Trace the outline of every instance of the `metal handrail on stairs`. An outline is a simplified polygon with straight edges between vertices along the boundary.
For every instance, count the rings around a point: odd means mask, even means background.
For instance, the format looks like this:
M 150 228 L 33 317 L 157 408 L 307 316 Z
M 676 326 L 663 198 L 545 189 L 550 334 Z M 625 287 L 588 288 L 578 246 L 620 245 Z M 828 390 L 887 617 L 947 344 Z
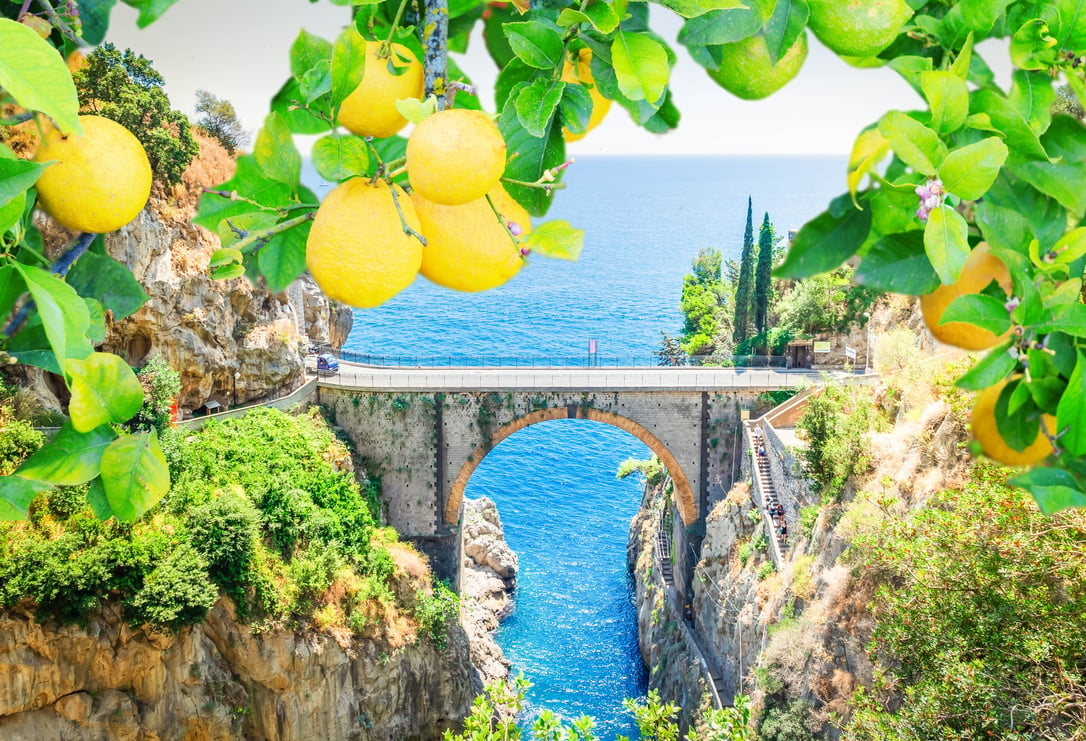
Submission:
M 752 493 L 758 506 L 766 531 L 767 538 L 769 542 L 770 555 L 777 569 L 781 568 L 783 561 L 783 554 L 781 550 L 777 535 L 772 526 L 773 519 L 768 509 L 768 492 L 764 490 L 760 475 L 761 469 L 759 457 L 755 448 L 753 436 L 749 433 L 752 425 L 748 424 L 747 428 L 749 441 L 748 447 L 750 452 L 752 464 L 752 478 L 754 482 Z

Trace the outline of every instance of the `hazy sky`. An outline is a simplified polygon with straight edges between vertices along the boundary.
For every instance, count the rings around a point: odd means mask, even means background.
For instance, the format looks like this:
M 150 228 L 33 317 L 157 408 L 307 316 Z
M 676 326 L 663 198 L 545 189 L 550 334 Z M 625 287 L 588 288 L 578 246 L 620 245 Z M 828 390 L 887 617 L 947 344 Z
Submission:
M 679 57 L 671 82 L 674 98 L 683 115 L 678 129 L 660 137 L 637 128 L 617 105 L 601 126 L 571 148 L 571 153 L 753 153 L 847 153 L 859 131 L 889 109 L 921 108 L 922 101 L 897 75 L 886 69 L 862 70 L 851 68 L 811 38 L 810 54 L 798 77 L 767 101 L 743 102 L 717 87 L 674 39 L 682 19 L 653 5 L 653 26 L 669 40 Z M 121 48 L 128 47 L 150 58 L 165 78 L 173 106 L 193 116 L 194 90 L 202 88 L 233 102 L 245 127 L 255 134 L 268 110 L 268 102 L 289 75 L 289 47 L 301 27 L 332 40 L 349 19 L 349 9 L 324 2 L 312 4 L 306 0 L 180 0 L 160 20 L 141 32 L 135 25 L 135 12 L 121 4 L 114 9 L 108 38 Z M 482 88 L 490 90 L 496 70 L 479 38 L 460 63 Z M 493 109 L 492 95 L 484 94 L 484 106 Z

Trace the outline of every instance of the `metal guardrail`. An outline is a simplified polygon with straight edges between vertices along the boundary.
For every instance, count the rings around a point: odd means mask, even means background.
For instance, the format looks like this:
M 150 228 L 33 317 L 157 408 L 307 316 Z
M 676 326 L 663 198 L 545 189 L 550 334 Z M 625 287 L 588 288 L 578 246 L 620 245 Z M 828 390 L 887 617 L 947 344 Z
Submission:
M 758 457 L 750 433 L 753 423 L 748 423 L 744 428 L 745 443 L 751 457 L 752 477 L 754 484 L 752 494 L 755 498 L 760 512 L 768 541 L 768 548 L 775 567 L 780 571 L 783 562 L 783 558 L 777 538 L 772 526 L 772 516 L 768 513 L 766 492 L 762 490 L 761 481 L 758 472 Z
M 562 356 L 556 355 L 483 355 L 455 354 L 432 355 L 394 354 L 373 354 L 359 353 L 347 350 L 326 350 L 343 360 L 366 365 L 393 367 L 491 367 L 514 368 L 531 367 L 535 368 L 556 367 L 699 367 L 784 368 L 788 365 L 784 356 L 747 355 L 725 356 L 693 356 L 676 363 L 664 362 L 654 356 L 646 355 L 607 355 L 591 354 Z

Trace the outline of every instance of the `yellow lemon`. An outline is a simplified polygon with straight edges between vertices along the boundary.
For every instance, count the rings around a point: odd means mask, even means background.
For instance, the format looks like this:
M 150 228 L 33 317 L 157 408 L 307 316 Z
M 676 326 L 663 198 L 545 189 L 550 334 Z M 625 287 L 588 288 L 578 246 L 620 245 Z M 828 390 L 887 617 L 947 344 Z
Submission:
M 999 396 L 1008 380 L 1004 380 L 982 391 L 977 395 L 971 417 L 972 437 L 978 442 L 987 457 L 1008 466 L 1026 466 L 1035 464 L 1040 462 L 1053 452 L 1052 445 L 1044 434 L 1039 430 L 1036 438 L 1022 451 L 1016 450 L 1008 445 L 998 430 L 995 418 L 995 409 Z M 1057 431 L 1057 419 L 1051 415 L 1043 414 L 1041 424 L 1051 435 Z
M 776 65 L 772 63 L 767 42 L 760 33 L 737 42 L 722 45 L 722 61 L 716 70 L 708 70 L 709 76 L 722 87 L 738 97 L 749 100 L 765 98 L 781 88 L 798 74 L 806 58 L 808 46 L 805 31 L 778 61 Z
M 386 301 L 408 286 L 418 273 L 422 258 L 422 246 L 418 239 L 405 233 L 389 186 L 381 180 L 371 185 L 366 179 L 354 178 L 343 183 L 328 194 L 317 211 L 307 242 L 306 263 L 313 277 L 328 297 L 358 308 L 371 308 Z M 416 233 L 422 230 L 410 198 L 397 186 L 393 186 L 404 220 Z
M 496 186 L 504 171 L 506 162 L 506 149 L 504 139 L 494 122 L 484 113 L 474 110 L 448 109 L 429 116 L 416 126 L 409 138 L 406 150 L 406 162 L 411 186 L 430 202 L 442 205 L 461 205 L 481 198 Z
M 914 12 L 904 0 L 808 0 L 809 14 L 808 25 L 820 41 L 837 54 L 852 57 L 871 57 L 881 52 L 893 42 Z
M 48 131 L 34 156 L 36 162 L 55 161 L 45 169 L 36 184 L 40 206 L 61 225 L 73 231 L 101 233 L 114 231 L 130 222 L 146 205 L 152 185 L 152 171 L 143 147 L 133 134 L 121 125 L 109 119 L 92 115 L 80 115 L 80 122 L 85 134 L 66 136 L 54 128 Z
M 1009 271 L 1003 262 L 990 253 L 988 244 L 982 241 L 971 252 L 956 283 L 941 285 L 932 292 L 920 298 L 921 311 L 927 327 L 934 337 L 941 342 L 971 351 L 978 351 L 993 347 L 1008 335 L 997 336 L 989 331 L 966 322 L 951 322 L 940 324 L 941 317 L 951 302 L 962 295 L 980 292 L 994 279 L 1006 292 L 1011 289 L 1011 280 Z
M 519 271 L 523 263 L 521 252 L 502 222 L 515 234 L 527 234 L 531 229 L 530 216 L 499 184 L 488 194 L 502 219 L 497 218 L 486 197 L 458 206 L 446 206 L 432 203 L 416 192 L 412 197 L 428 243 L 423 253 L 421 273 L 432 282 L 456 290 L 471 292 L 486 290 L 503 284 Z
M 610 109 L 612 101 L 601 94 L 590 69 L 590 63 L 592 56 L 591 50 L 584 48 L 578 52 L 576 65 L 567 58 L 564 65 L 561 80 L 574 84 L 580 84 L 587 87 L 592 101 L 592 110 L 589 121 L 584 132 L 580 134 L 571 133 L 567 128 L 563 129 L 566 141 L 571 142 L 581 140 L 590 131 L 600 124 Z
M 367 41 L 365 66 L 361 81 L 358 86 L 342 103 L 339 114 L 339 123 L 358 136 L 387 137 L 397 133 L 407 122 L 396 109 L 395 101 L 407 98 L 422 98 L 424 86 L 424 68 L 408 48 L 399 44 L 391 44 L 391 56 L 382 59 L 378 54 L 382 42 Z M 389 71 L 390 63 L 396 68 L 397 75 Z

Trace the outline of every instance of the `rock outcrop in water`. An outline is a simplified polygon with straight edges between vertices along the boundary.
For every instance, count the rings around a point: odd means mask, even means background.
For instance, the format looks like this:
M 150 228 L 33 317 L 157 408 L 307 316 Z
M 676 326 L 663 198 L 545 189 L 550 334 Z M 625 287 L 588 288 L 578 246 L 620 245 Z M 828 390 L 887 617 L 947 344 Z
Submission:
M 471 648 L 471 660 L 478 674 L 480 686 L 508 678 L 510 665 L 493 636 L 501 621 L 509 615 L 513 609 L 512 594 L 515 584 L 518 565 L 517 556 L 505 542 L 502 524 L 495 503 L 486 496 L 476 500 L 463 500 L 463 558 L 461 582 L 462 623 L 468 635 Z

